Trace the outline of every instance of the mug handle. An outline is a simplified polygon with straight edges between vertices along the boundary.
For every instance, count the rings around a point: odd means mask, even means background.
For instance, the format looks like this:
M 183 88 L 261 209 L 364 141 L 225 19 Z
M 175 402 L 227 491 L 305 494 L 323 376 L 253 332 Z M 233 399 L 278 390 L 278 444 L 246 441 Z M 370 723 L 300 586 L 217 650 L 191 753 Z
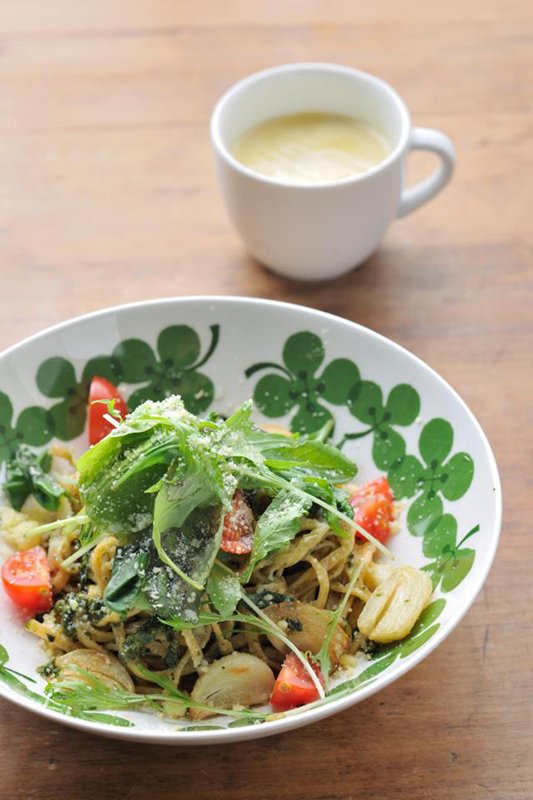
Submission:
M 411 132 L 407 150 L 424 150 L 433 152 L 440 157 L 441 162 L 438 168 L 427 178 L 407 189 L 403 189 L 397 216 L 402 217 L 415 210 L 435 196 L 449 181 L 453 173 L 455 162 L 455 148 L 449 137 L 438 130 L 427 128 L 414 128 Z

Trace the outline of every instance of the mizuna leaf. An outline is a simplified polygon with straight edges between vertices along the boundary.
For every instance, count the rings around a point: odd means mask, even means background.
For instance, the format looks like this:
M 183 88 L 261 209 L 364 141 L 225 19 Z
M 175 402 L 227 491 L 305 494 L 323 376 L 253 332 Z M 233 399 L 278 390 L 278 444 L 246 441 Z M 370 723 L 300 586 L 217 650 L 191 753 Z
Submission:
M 284 548 L 293 540 L 300 530 L 300 519 L 310 508 L 312 501 L 292 494 L 289 489 L 280 492 L 259 519 L 254 535 L 253 546 L 248 567 L 242 579 L 245 583 L 249 579 L 256 564 L 264 559 L 271 553 Z

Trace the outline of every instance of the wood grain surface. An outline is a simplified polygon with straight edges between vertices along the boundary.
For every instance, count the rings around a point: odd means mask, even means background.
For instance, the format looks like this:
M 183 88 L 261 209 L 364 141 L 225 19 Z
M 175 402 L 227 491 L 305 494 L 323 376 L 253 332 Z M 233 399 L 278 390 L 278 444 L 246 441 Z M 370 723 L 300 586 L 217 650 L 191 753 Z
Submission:
M 215 800 L 530 800 L 533 796 L 533 619 L 532 444 L 533 344 L 532 186 L 533 146 L 533 12 L 527 0 L 379 1 L 321 0 L 4 0 L 0 7 L 0 348 L 54 323 L 107 305 L 147 298 L 200 293 L 249 295 L 289 300 L 339 314 L 385 334 L 424 358 L 457 388 L 482 423 L 495 450 L 504 482 L 505 516 L 500 549 L 485 588 L 461 625 L 436 652 L 401 680 L 355 708 L 309 728 L 256 742 L 193 749 L 132 745 L 90 736 L 50 723 L 0 700 L 0 798 L 7 800 L 132 800 L 193 798 Z M 219 95 L 235 80 L 262 67 L 297 60 L 333 60 L 377 73 L 395 85 L 407 101 L 416 124 L 443 128 L 455 141 L 458 153 L 457 174 L 445 192 L 422 210 L 393 225 L 380 251 L 356 272 L 329 284 L 303 285 L 275 277 L 247 257 L 225 217 L 214 179 L 208 136 L 208 114 Z M 412 178 L 434 166 L 430 157 L 414 156 Z

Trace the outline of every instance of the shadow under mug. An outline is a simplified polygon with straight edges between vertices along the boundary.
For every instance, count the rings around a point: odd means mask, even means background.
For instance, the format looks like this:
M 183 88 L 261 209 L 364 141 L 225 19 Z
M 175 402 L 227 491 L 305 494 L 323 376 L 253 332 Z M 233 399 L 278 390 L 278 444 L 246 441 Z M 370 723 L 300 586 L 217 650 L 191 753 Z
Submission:
M 409 112 L 401 97 L 388 84 L 373 76 L 341 65 L 316 63 L 301 63 L 279 66 L 253 74 L 234 85 L 218 102 L 211 117 L 211 137 L 222 194 L 230 217 L 248 250 L 258 260 L 280 274 L 302 280 L 317 280 L 336 277 L 347 272 L 367 259 L 379 244 L 392 220 L 410 213 L 437 194 L 451 178 L 455 159 L 453 143 L 444 133 L 432 129 L 411 127 Z M 306 111 L 326 112 L 354 116 L 378 129 L 390 143 L 391 151 L 385 159 L 365 173 L 340 180 L 316 184 L 295 184 L 264 176 L 244 166 L 231 153 L 232 144 L 249 128 L 269 118 Z M 429 177 L 410 188 L 404 188 L 405 159 L 412 149 L 430 150 L 440 157 L 440 165 Z

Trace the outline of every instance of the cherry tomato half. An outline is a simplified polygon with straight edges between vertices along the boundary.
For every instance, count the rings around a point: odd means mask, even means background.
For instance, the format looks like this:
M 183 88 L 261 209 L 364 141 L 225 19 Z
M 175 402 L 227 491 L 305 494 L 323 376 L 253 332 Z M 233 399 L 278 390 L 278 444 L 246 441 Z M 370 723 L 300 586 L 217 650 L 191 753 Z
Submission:
M 113 425 L 103 416 L 107 413 L 107 406 L 103 403 L 94 401 L 107 400 L 115 399 L 114 411 L 119 413 L 122 420 L 127 415 L 128 409 L 125 401 L 118 389 L 109 381 L 99 376 L 94 376 L 91 381 L 89 393 L 88 417 L 89 421 L 89 444 L 93 445 L 97 443 L 111 432 Z
M 246 554 L 251 552 L 253 544 L 253 539 L 255 527 L 255 519 L 252 510 L 247 502 L 243 493 L 241 490 L 237 490 L 233 498 L 232 507 L 231 511 L 227 513 L 224 519 L 221 549 L 225 552 L 235 554 Z
M 371 481 L 356 491 L 349 500 L 354 508 L 354 521 L 370 534 L 384 544 L 391 534 L 391 524 L 394 519 L 394 497 L 386 478 L 382 477 Z M 365 542 L 365 538 L 361 533 L 356 533 L 356 538 Z
M 309 674 L 295 654 L 291 652 L 286 657 L 276 680 L 270 699 L 272 706 L 280 710 L 286 710 L 305 705 L 319 699 L 319 693 Z M 310 660 L 310 665 L 323 686 L 324 680 L 320 667 Z
M 2 564 L 1 571 L 2 582 L 5 591 L 12 601 L 20 607 L 34 613 L 49 611 L 52 604 L 52 589 L 50 577 L 50 571 L 45 550 L 41 546 L 37 546 L 32 549 L 15 553 Z

